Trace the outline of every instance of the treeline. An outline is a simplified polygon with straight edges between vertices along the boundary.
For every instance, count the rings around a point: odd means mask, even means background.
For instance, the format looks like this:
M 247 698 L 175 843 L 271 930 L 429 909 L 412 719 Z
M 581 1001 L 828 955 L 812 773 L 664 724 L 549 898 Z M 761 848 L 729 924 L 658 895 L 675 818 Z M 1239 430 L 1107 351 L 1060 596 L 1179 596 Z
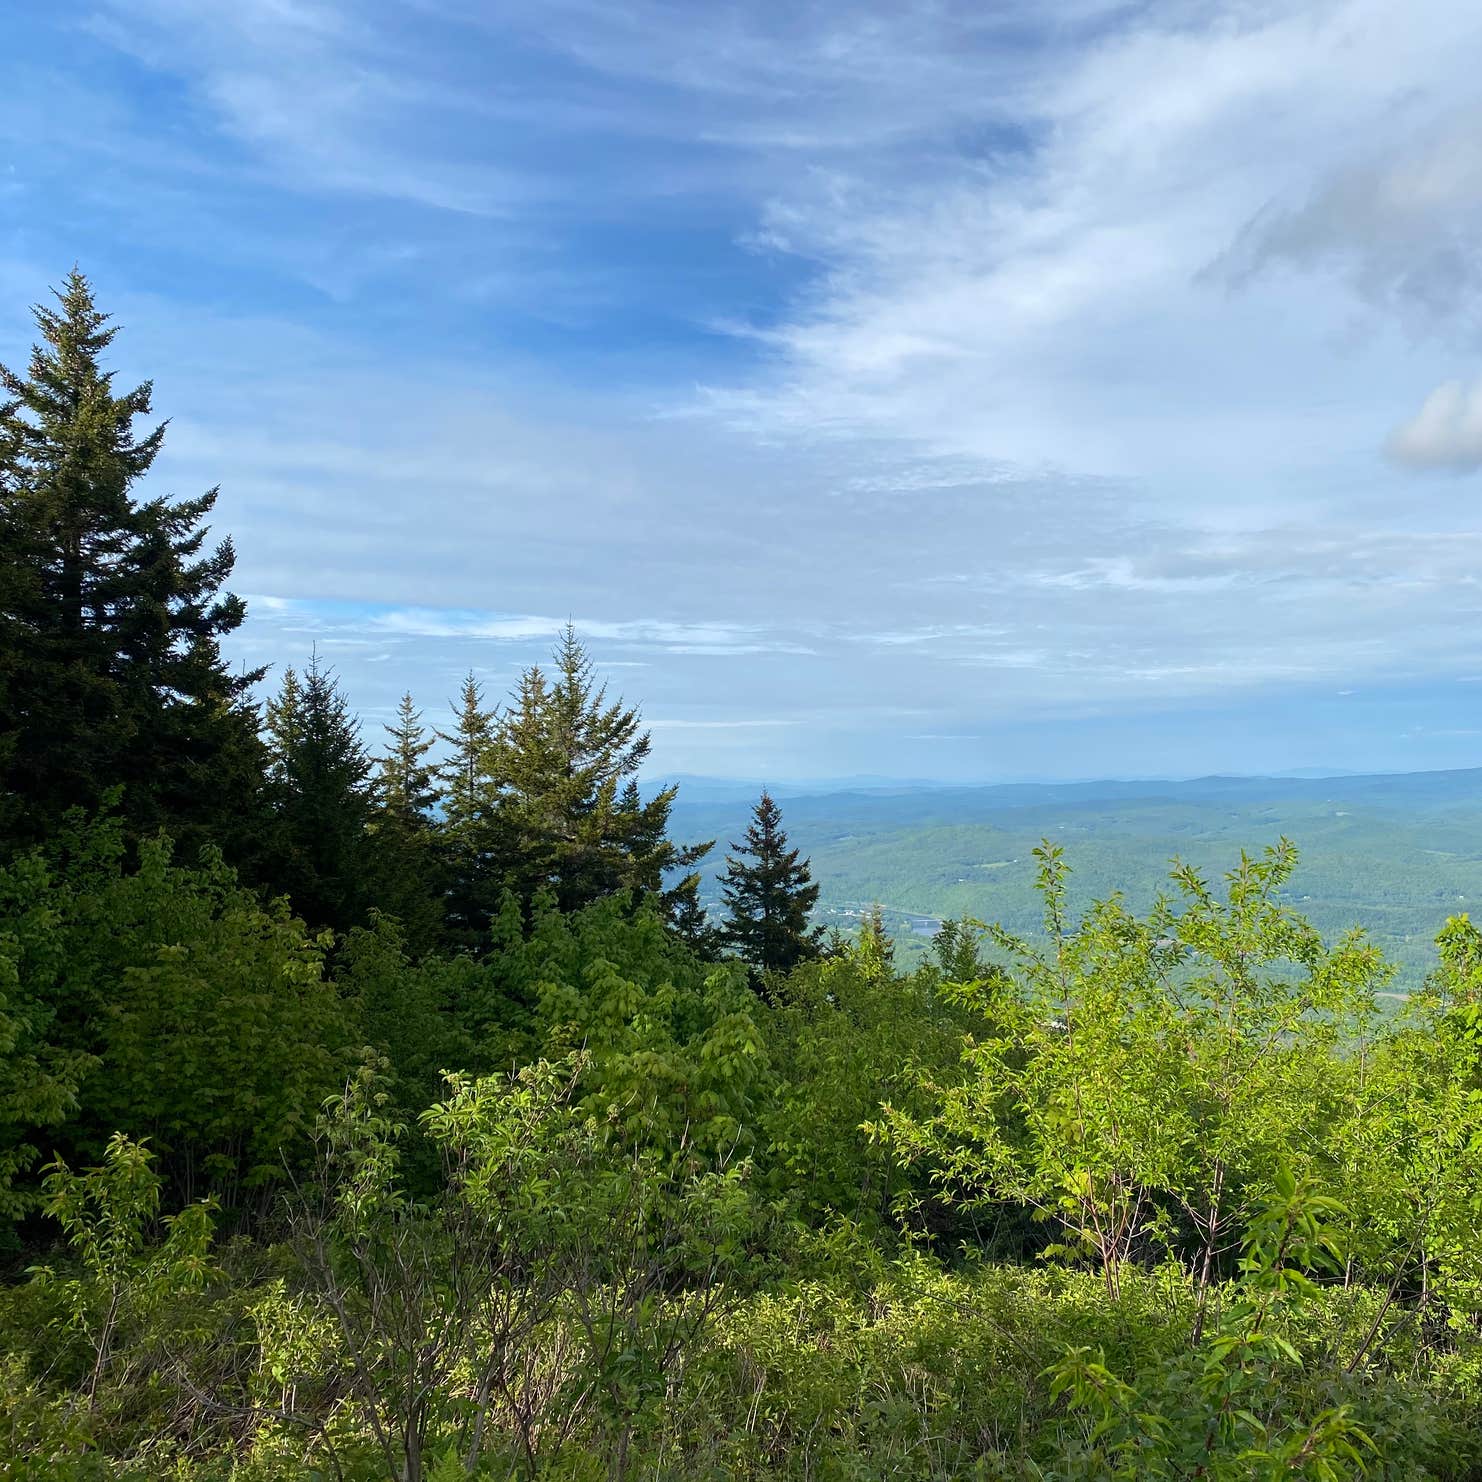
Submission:
M 511 892 L 527 915 L 542 893 L 568 912 L 621 892 L 652 907 L 699 951 L 754 947 L 759 966 L 789 966 L 812 939 L 805 917 L 817 894 L 787 846 L 770 799 L 761 813 L 764 856 L 734 862 L 734 906 L 723 929 L 707 921 L 697 902 L 697 865 L 714 841 L 685 845 L 667 837 L 674 787 L 644 797 L 638 779 L 652 745 L 636 710 L 610 698 L 569 625 L 547 670 L 530 668 L 502 707 L 490 703 L 470 673 L 447 732 L 429 731 L 409 694 L 375 756 L 333 675 L 312 655 L 302 674 L 289 667 L 261 713 L 256 694 L 266 670 L 231 671 L 220 645 L 245 619 L 245 603 L 225 590 L 235 560 L 231 540 L 207 547 L 215 489 L 195 499 L 140 498 L 136 491 L 163 446 L 164 423 L 140 432 L 135 422 L 152 411 L 149 384 L 118 395 L 102 359 L 116 332 L 75 270 L 50 306 L 35 310 L 40 336 L 24 374 L 0 367 L 0 517 L 3 523 L 0 643 L 0 849 L 46 842 L 76 810 L 114 814 L 131 844 L 165 833 L 191 861 L 207 845 L 265 896 L 286 896 L 307 925 L 342 932 L 367 925 L 376 911 L 396 916 L 412 954 L 489 947 L 489 922 Z
M 149 388 L 118 395 L 101 360 L 113 333 L 73 274 L 26 373 L 0 372 L 0 768 L 0 1211 L 11 1261 L 0 1297 L 0 1467 L 18 1478 L 713 1478 L 1476 1477 L 1482 1464 L 1482 934 L 1460 917 L 1440 934 L 1438 975 L 1398 1016 L 1376 1010 L 1390 968 L 1359 934 L 1330 945 L 1284 903 L 1297 855 L 1288 845 L 1239 861 L 1220 889 L 1184 867 L 1145 915 L 1112 897 L 1074 919 L 1059 850 L 1038 851 L 1044 942 L 962 920 L 942 928 L 930 964 L 902 973 L 876 913 L 853 942 L 826 941 L 810 917 L 818 892 L 767 796 L 727 865 L 719 923 L 699 910 L 695 867 L 708 845 L 669 839 L 671 792 L 639 789 L 650 743 L 635 709 L 608 698 L 574 632 L 496 708 L 470 677 L 446 733 L 427 728 L 410 696 L 373 756 L 332 676 L 312 657 L 256 709 L 260 673 L 232 673 L 219 648 L 244 615 L 226 589 L 232 548 L 205 546 L 212 495 L 180 503 L 137 496 L 162 431 L 135 432 Z

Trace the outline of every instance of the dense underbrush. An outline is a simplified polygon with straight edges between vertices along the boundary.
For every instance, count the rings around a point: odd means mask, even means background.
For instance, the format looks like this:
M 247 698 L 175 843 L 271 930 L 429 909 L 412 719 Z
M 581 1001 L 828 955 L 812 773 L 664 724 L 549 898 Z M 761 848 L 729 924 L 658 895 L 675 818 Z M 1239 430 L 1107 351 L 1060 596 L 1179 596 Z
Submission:
M 0 1452 L 17 1478 L 763 1478 L 1442 1477 L 1482 1475 L 1482 937 L 1462 918 L 1442 934 L 1442 974 L 1399 1019 L 1376 1011 L 1386 965 L 1361 937 L 1328 946 L 1282 903 L 1293 851 L 1242 861 L 1219 893 L 1188 871 L 1148 918 L 1111 899 L 1077 922 L 1063 919 L 1064 861 L 1048 846 L 1040 857 L 1050 950 L 953 924 L 934 966 L 901 976 L 879 935 L 768 980 L 694 958 L 653 915 L 615 898 L 577 913 L 508 911 L 483 957 L 413 961 L 388 921 L 329 950 L 215 876 L 101 849 L 69 877 L 28 865 L 8 878 L 7 951 L 19 982 L 126 983 L 78 1081 L 80 1101 L 121 1124 L 106 1141 L 85 1115 L 61 1126 L 62 1154 L 40 1169 L 14 1163 L 15 1271 L 0 1295 Z M 199 1157 L 208 1128 L 233 1149 L 253 1148 L 254 1080 L 212 1092 L 177 1025 L 183 1062 L 88 1093 L 116 1050 L 208 995 L 224 963 L 236 998 L 254 1008 L 238 1045 L 221 993 L 212 1064 L 249 1051 L 337 1078 L 301 1108 L 290 1085 L 270 1088 L 281 1160 Z M 258 1007 L 284 962 L 329 1032 L 313 1054 L 262 1038 Z M 209 1105 L 158 1118 L 182 1085 Z

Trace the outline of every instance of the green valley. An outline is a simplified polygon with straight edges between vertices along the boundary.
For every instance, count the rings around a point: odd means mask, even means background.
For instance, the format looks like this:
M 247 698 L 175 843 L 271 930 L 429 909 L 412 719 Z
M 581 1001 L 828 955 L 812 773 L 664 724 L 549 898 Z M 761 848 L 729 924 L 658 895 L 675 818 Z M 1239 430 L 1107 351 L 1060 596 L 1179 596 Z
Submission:
M 806 856 L 821 887 L 819 919 L 849 931 L 859 909 L 878 901 L 907 960 L 927 951 L 933 919 L 967 915 L 1033 935 L 1041 923 L 1031 850 L 1042 838 L 1061 844 L 1071 867 L 1070 901 L 1080 908 L 1120 890 L 1135 911 L 1150 907 L 1175 857 L 1217 879 L 1244 847 L 1252 852 L 1285 836 L 1297 843 L 1301 860 L 1287 898 L 1328 937 L 1361 925 L 1396 966 L 1396 989 L 1414 990 L 1435 963 L 1434 936 L 1448 916 L 1476 910 L 1482 899 L 1482 768 L 1445 772 L 1325 778 L 1211 778 L 1192 780 L 802 792 L 783 798 L 790 834 Z M 716 856 L 744 823 L 747 804 L 726 801 L 692 802 L 682 789 L 673 817 L 683 837 L 719 838 Z M 713 901 L 715 861 L 701 895 Z

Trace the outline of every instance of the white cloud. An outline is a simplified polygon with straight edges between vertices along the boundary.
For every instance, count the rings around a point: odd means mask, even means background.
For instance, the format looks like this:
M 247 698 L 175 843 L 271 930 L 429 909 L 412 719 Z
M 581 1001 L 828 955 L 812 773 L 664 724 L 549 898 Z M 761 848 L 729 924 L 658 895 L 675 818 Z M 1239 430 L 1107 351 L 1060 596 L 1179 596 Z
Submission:
M 71 215 L 120 247 L 103 296 L 129 327 L 117 346 L 174 421 L 158 473 L 171 490 L 223 483 L 219 522 L 237 536 L 242 584 L 261 593 L 241 641 L 256 658 L 291 659 L 324 634 L 358 704 L 383 710 L 406 682 L 443 698 L 472 662 L 500 690 L 572 614 L 604 667 L 644 663 L 643 688 L 692 766 L 730 731 L 766 765 L 793 747 L 842 754 L 901 722 L 869 708 L 889 694 L 922 736 L 976 736 L 1066 712 L 1119 716 L 1279 686 L 1432 679 L 1476 667 L 1482 557 L 1470 490 L 1438 480 L 1410 498 L 1414 467 L 1474 467 L 1475 388 L 1442 388 L 1377 458 L 1378 433 L 1476 342 L 1482 170 L 1475 88 L 1482 10 L 1464 0 L 1176 0 L 984 7 L 972 0 L 682 7 L 671 0 L 556 0 L 520 9 L 463 0 L 248 0 L 228 10 L 179 0 L 96 0 L 110 41 L 160 85 L 52 112 L 78 139 L 35 180 L 90 182 Z M 155 251 L 170 295 L 113 297 Z M 33 298 L 47 276 L 0 261 L 0 281 Z M 753 734 L 711 717 L 750 714 L 786 721 Z M 28 135 L 49 101 L 38 86 L 18 121 Z M 5 318 L 0 359 L 21 341 Z
M 360 195 L 385 197 L 449 212 L 481 216 L 501 215 L 521 192 L 515 178 L 492 160 L 470 156 L 463 146 L 469 114 L 479 112 L 479 98 L 431 74 L 415 28 L 392 27 L 374 5 L 341 6 L 330 0 L 238 0 L 230 6 L 200 6 L 192 0 L 101 0 L 90 24 L 97 35 L 148 65 L 185 80 L 202 117 L 235 141 L 255 170 L 269 169 L 285 182 Z M 439 148 L 423 149 L 434 135 Z
M 1470 105 L 1414 132 L 1404 127 L 1402 111 L 1396 138 L 1385 140 L 1322 178 L 1300 205 L 1274 200 L 1257 213 L 1234 244 L 1210 269 L 1210 274 L 1239 286 L 1278 266 L 1310 271 L 1331 264 L 1343 272 L 1359 297 L 1381 311 L 1394 313 L 1413 329 L 1475 344 L 1482 322 L 1482 112 Z
M 645 724 L 656 731 L 769 729 L 795 726 L 801 723 L 798 719 L 758 718 L 747 717 L 726 719 L 667 718 L 650 718 Z
M 1011 105 L 1029 146 L 1002 159 L 929 152 L 913 182 L 863 156 L 779 186 L 771 213 L 777 236 L 829 270 L 791 316 L 766 328 L 775 373 L 710 393 L 713 408 L 747 426 L 795 435 L 903 436 L 938 454 L 1003 465 L 1152 478 L 1220 468 L 1255 481 L 1293 471 L 1293 444 L 1323 438 L 1332 450 L 1373 443 L 1356 400 L 1374 396 L 1374 357 L 1334 361 L 1332 339 L 1352 323 L 1352 299 L 1316 274 L 1303 284 L 1242 276 L 1245 292 L 1231 298 L 1206 273 L 1254 219 L 1266 221 L 1265 255 L 1277 252 L 1276 221 L 1295 221 L 1291 200 L 1364 197 L 1359 186 L 1330 182 L 1415 135 L 1418 164 L 1396 165 L 1367 206 L 1371 235 L 1412 248 L 1408 294 L 1437 293 L 1452 242 L 1482 240 L 1469 226 L 1476 148 L 1448 157 L 1476 116 L 1463 110 L 1482 33 L 1475 9 L 1446 0 L 1396 7 L 1383 0 L 1329 0 L 1329 4 L 1153 5 L 1087 44 L 1016 57 L 1016 86 L 983 106 L 983 120 Z
M 719 655 L 809 652 L 799 644 L 769 635 L 761 627 L 642 619 L 626 621 L 496 614 L 413 608 L 371 614 L 367 621 L 375 631 L 424 638 L 451 638 L 519 642 L 535 639 L 554 641 L 569 620 L 583 641 L 656 648 L 678 654 Z
M 628 620 L 512 614 L 429 607 L 392 607 L 255 595 L 247 599 L 254 613 L 285 631 L 311 635 L 323 646 L 378 648 L 388 638 L 439 640 L 551 647 L 569 622 L 583 643 L 693 655 L 794 654 L 810 652 L 796 642 L 767 631 L 760 625 L 688 622 L 643 618 Z M 614 661 L 610 667 L 644 667 L 647 661 Z
M 1453 380 L 1433 390 L 1414 416 L 1393 430 L 1386 449 L 1395 461 L 1411 468 L 1466 473 L 1482 468 L 1482 380 L 1470 384 Z

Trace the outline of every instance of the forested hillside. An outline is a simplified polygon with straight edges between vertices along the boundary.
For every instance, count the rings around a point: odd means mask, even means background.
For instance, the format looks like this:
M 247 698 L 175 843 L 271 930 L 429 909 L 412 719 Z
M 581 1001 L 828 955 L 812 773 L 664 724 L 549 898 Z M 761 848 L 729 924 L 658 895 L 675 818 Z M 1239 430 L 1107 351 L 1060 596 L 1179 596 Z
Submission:
M 114 384 L 111 325 L 77 271 L 38 316 L 35 355 L 0 382 L 0 1469 L 26 1479 L 426 1479 L 1473 1478 L 1482 1470 L 1482 933 L 1449 903 L 1472 888 L 1474 777 L 1344 782 L 1352 824 L 1331 785 L 1205 783 L 1150 797 L 1140 787 L 777 800 L 720 812 L 639 780 L 662 767 L 636 704 L 616 696 L 574 628 L 505 695 L 469 676 L 454 714 L 427 713 L 415 695 L 374 735 L 318 654 L 286 654 L 271 673 L 235 670 L 221 648 L 244 619 L 230 543 L 208 529 L 215 493 L 176 498 L 149 475 L 169 429 L 153 421 L 151 387 Z M 948 920 L 910 963 L 869 908 L 846 938 L 820 929 L 832 892 L 1003 922 Z M 1398 944 L 1416 993 L 1381 1013 L 1396 965 L 1349 911 Z M 1433 923 L 1436 968 L 1422 984 L 1410 938 Z M 1148 864 L 1178 852 L 1157 901 Z M 1376 835 L 1397 871 L 1375 872 Z
M 1188 781 L 804 791 L 783 797 L 793 838 L 811 859 L 824 920 L 848 927 L 861 906 L 879 901 L 906 953 L 926 954 L 934 920 L 968 915 L 1033 935 L 1040 929 L 1040 907 L 1033 887 L 1032 846 L 1046 837 L 1068 849 L 1076 864 L 1070 899 L 1079 909 L 1116 890 L 1138 911 L 1150 907 L 1175 857 L 1217 874 L 1241 847 L 1264 847 L 1287 835 L 1301 841 L 1302 858 L 1285 898 L 1328 936 L 1363 926 L 1395 965 L 1397 991 L 1417 989 L 1435 965 L 1434 938 L 1448 916 L 1482 904 L 1482 770 L 1319 779 L 1217 778 Z M 733 838 L 744 821 L 744 802 L 691 802 L 683 787 L 674 812 L 676 826 L 695 836 Z M 700 889 L 705 900 L 719 899 L 709 870 Z

